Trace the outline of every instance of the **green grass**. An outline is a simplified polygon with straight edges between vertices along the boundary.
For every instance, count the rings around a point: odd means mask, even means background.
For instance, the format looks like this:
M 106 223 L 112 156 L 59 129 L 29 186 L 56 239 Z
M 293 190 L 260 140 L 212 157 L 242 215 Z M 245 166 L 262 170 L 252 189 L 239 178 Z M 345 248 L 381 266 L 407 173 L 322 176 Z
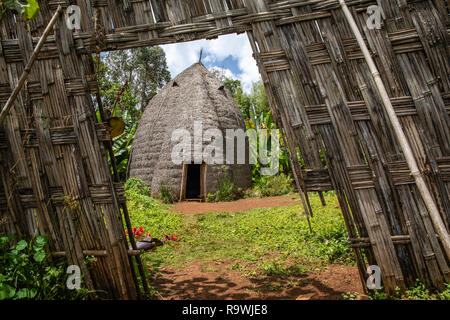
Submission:
M 235 262 L 254 265 L 260 273 L 268 275 L 296 275 L 316 267 L 332 263 L 353 264 L 353 255 L 346 242 L 347 238 L 346 231 L 340 211 L 337 207 L 337 200 L 333 192 L 325 195 L 327 206 L 323 207 L 317 195 L 311 195 L 311 203 L 315 216 L 311 221 L 313 229 L 311 234 L 301 205 L 290 207 L 267 208 L 235 213 L 212 213 L 187 216 L 167 211 L 167 207 L 152 199 L 144 196 L 128 195 L 132 224 L 137 227 L 142 226 L 155 237 L 164 234 L 176 234 L 179 240 L 177 249 L 169 246 L 162 247 L 151 253 L 146 253 L 143 257 L 145 264 L 155 270 L 162 266 L 182 267 L 193 260 L 204 262 L 212 261 Z
M 161 266 L 183 267 L 195 260 L 205 265 L 204 272 L 215 271 L 207 262 L 216 261 L 227 263 L 229 270 L 240 271 L 243 277 L 267 276 L 276 278 L 301 275 L 331 263 L 354 264 L 353 254 L 347 244 L 347 235 L 342 216 L 334 192 L 324 194 L 328 206 L 323 207 L 318 196 L 313 194 L 309 197 L 315 217 L 310 220 L 314 232 L 310 232 L 300 201 L 298 206 L 288 207 L 256 209 L 237 213 L 212 213 L 189 216 L 169 211 L 170 207 L 136 190 L 127 190 L 128 206 L 133 227 L 142 227 L 154 237 L 163 237 L 164 233 L 176 235 L 179 240 L 178 247 L 164 246 L 153 252 L 145 253 L 142 257 L 145 265 L 150 267 L 152 273 L 157 272 Z M 371 299 L 450 300 L 450 283 L 442 293 L 434 293 L 427 290 L 419 281 L 416 286 L 410 289 L 404 294 L 399 293 L 389 297 L 383 291 L 379 291 L 371 295 Z M 359 293 L 346 293 L 343 297 L 351 300 L 356 299 Z M 279 287 L 275 281 L 269 290 L 278 291 Z
M 164 204 L 159 200 L 154 199 L 144 194 L 130 190 L 126 191 L 127 200 L 127 205 L 129 212 L 132 227 L 143 227 L 146 233 L 150 233 L 151 237 L 162 238 L 164 233 L 171 234 L 177 233 L 182 229 L 183 223 L 182 215 L 168 211 L 169 206 Z

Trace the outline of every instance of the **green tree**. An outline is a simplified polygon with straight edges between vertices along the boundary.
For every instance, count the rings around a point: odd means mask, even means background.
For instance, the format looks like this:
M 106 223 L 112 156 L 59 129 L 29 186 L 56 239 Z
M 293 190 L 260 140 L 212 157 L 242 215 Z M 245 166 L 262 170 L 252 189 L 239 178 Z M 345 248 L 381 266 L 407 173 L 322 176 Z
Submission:
M 120 51 L 109 52 L 104 55 L 102 59 L 107 69 L 104 75 L 104 83 L 106 87 L 111 86 L 117 86 L 113 90 L 128 84 L 128 88 L 121 99 L 121 104 L 118 110 L 128 110 L 135 121 L 137 115 L 139 118 L 145 108 L 156 93 L 170 81 L 171 77 L 168 69 L 164 51 L 159 47 L 147 47 Z M 139 101 L 135 104 L 134 100 L 127 100 L 127 95 Z M 109 99 L 114 101 L 117 96 L 109 95 Z
M 125 123 L 125 129 L 122 135 L 114 139 L 113 144 L 113 148 L 116 160 L 119 175 L 121 179 L 125 179 L 130 154 L 134 137 L 138 122 L 146 106 L 151 99 L 170 79 L 170 74 L 168 70 L 164 51 L 158 47 L 153 47 L 111 52 L 102 55 L 99 63 L 97 56 L 94 56 L 94 63 L 96 64 L 97 76 L 100 92 L 103 107 L 110 116 L 114 116 L 121 117 Z
M 234 99 L 241 111 L 245 119 L 249 119 L 250 117 L 251 100 L 250 96 L 243 91 L 242 85 L 241 81 L 233 79 L 227 78 L 225 77 L 222 81 L 225 87 L 229 89 Z
M 258 82 L 253 83 L 252 89 L 250 94 L 249 96 L 251 105 L 254 107 L 254 112 L 258 115 L 268 113 L 270 110 L 269 102 L 268 99 L 263 82 L 262 81 L 258 81 Z
M 114 106 L 116 106 L 115 114 L 123 115 L 126 111 L 130 116 L 132 122 L 137 122 L 141 115 L 141 111 L 138 106 L 140 101 L 133 93 L 127 81 L 123 83 L 116 81 L 110 79 L 110 75 L 114 72 L 114 66 L 107 65 L 104 61 L 100 61 L 100 63 L 97 67 L 97 76 L 103 108 L 112 112 L 114 112 Z M 97 65 L 97 60 L 95 57 L 94 60 Z M 119 96 L 120 91 L 121 95 Z
M 250 93 L 246 93 L 243 91 L 242 84 L 239 80 L 223 77 L 221 80 L 225 87 L 229 89 L 233 97 L 240 109 L 246 121 L 247 129 L 266 129 L 270 132 L 271 129 L 277 129 L 273 119 L 268 99 L 263 82 L 260 81 L 253 83 Z M 280 171 L 289 174 L 290 172 L 290 166 L 287 152 L 282 139 L 280 135 L 279 139 L 281 144 L 280 163 Z M 252 175 L 254 181 L 257 181 L 261 178 L 260 173 L 260 162 L 253 166 Z M 258 150 L 256 145 L 254 150 Z
M 258 117 L 262 114 L 267 114 L 270 110 L 269 102 L 268 99 L 263 82 L 262 81 L 254 82 L 250 93 L 245 93 L 243 90 L 241 80 L 231 79 L 224 76 L 221 80 L 225 87 L 229 89 L 234 99 L 238 105 L 245 119 L 251 119 L 251 112 Z

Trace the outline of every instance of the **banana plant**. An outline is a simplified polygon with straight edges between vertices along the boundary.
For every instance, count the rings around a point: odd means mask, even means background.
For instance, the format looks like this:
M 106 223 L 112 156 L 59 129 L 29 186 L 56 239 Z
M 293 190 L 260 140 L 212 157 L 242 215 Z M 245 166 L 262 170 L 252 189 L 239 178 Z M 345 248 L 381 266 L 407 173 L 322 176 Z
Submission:
M 118 137 L 113 140 L 113 149 L 116 161 L 118 173 L 121 179 L 126 179 L 126 174 L 133 143 L 137 127 L 137 122 L 132 122 L 131 116 L 127 110 L 122 114 L 122 118 L 125 123 L 124 133 Z
M 266 112 L 261 112 L 260 114 L 256 114 L 256 109 L 252 106 L 249 111 L 250 118 L 246 122 L 246 129 L 255 129 L 258 133 L 263 129 L 267 129 L 268 139 L 268 150 L 270 153 L 272 149 L 270 136 L 271 134 L 271 130 L 276 129 L 276 125 L 273 120 L 272 114 L 270 110 Z M 280 133 L 279 132 L 280 150 L 279 158 L 280 168 L 280 172 L 283 172 L 287 174 L 290 172 L 290 166 L 287 152 L 285 147 Z M 253 167 L 252 173 L 253 181 L 257 181 L 260 177 L 260 171 L 261 165 L 258 161 Z M 251 141 L 254 145 L 250 148 L 251 152 L 257 153 L 251 156 L 257 156 L 259 144 L 259 139 L 256 139 L 256 141 Z

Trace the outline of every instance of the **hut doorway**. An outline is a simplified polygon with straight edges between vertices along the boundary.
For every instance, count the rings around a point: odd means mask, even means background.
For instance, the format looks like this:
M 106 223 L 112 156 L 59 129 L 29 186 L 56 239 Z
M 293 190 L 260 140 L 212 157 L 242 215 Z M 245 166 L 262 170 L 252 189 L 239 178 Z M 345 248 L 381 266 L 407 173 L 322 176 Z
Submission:
M 206 200 L 206 164 L 192 164 L 184 164 L 183 169 L 183 180 L 181 200 Z

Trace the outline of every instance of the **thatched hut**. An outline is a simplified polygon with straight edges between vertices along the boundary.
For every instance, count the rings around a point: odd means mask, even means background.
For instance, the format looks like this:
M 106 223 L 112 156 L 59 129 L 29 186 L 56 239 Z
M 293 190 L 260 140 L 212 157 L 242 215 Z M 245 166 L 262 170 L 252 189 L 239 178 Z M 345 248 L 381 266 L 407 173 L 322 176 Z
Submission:
M 202 126 L 200 134 L 204 134 L 211 129 L 218 129 L 223 135 L 223 155 L 225 160 L 227 156 L 225 137 L 228 129 L 240 129 L 245 130 L 245 125 L 242 115 L 231 94 L 212 73 L 207 70 L 202 63 L 196 63 L 187 69 L 167 84 L 165 88 L 150 101 L 139 123 L 135 138 L 130 164 L 129 177 L 141 178 L 146 184 L 151 186 L 152 196 L 159 197 L 160 185 L 169 186 L 176 200 L 193 199 L 205 199 L 208 193 L 214 193 L 217 189 L 218 176 L 225 170 L 237 188 L 246 188 L 250 186 L 251 182 L 250 166 L 237 161 L 225 165 L 217 162 L 212 163 L 203 159 L 195 158 L 194 150 L 204 150 L 208 143 L 194 138 L 198 131 L 198 123 Z M 174 163 L 173 158 L 173 150 L 180 141 L 173 141 L 174 130 L 185 129 L 190 135 L 191 144 L 186 148 L 191 152 L 183 152 L 183 162 Z M 248 155 L 245 160 L 248 164 Z

